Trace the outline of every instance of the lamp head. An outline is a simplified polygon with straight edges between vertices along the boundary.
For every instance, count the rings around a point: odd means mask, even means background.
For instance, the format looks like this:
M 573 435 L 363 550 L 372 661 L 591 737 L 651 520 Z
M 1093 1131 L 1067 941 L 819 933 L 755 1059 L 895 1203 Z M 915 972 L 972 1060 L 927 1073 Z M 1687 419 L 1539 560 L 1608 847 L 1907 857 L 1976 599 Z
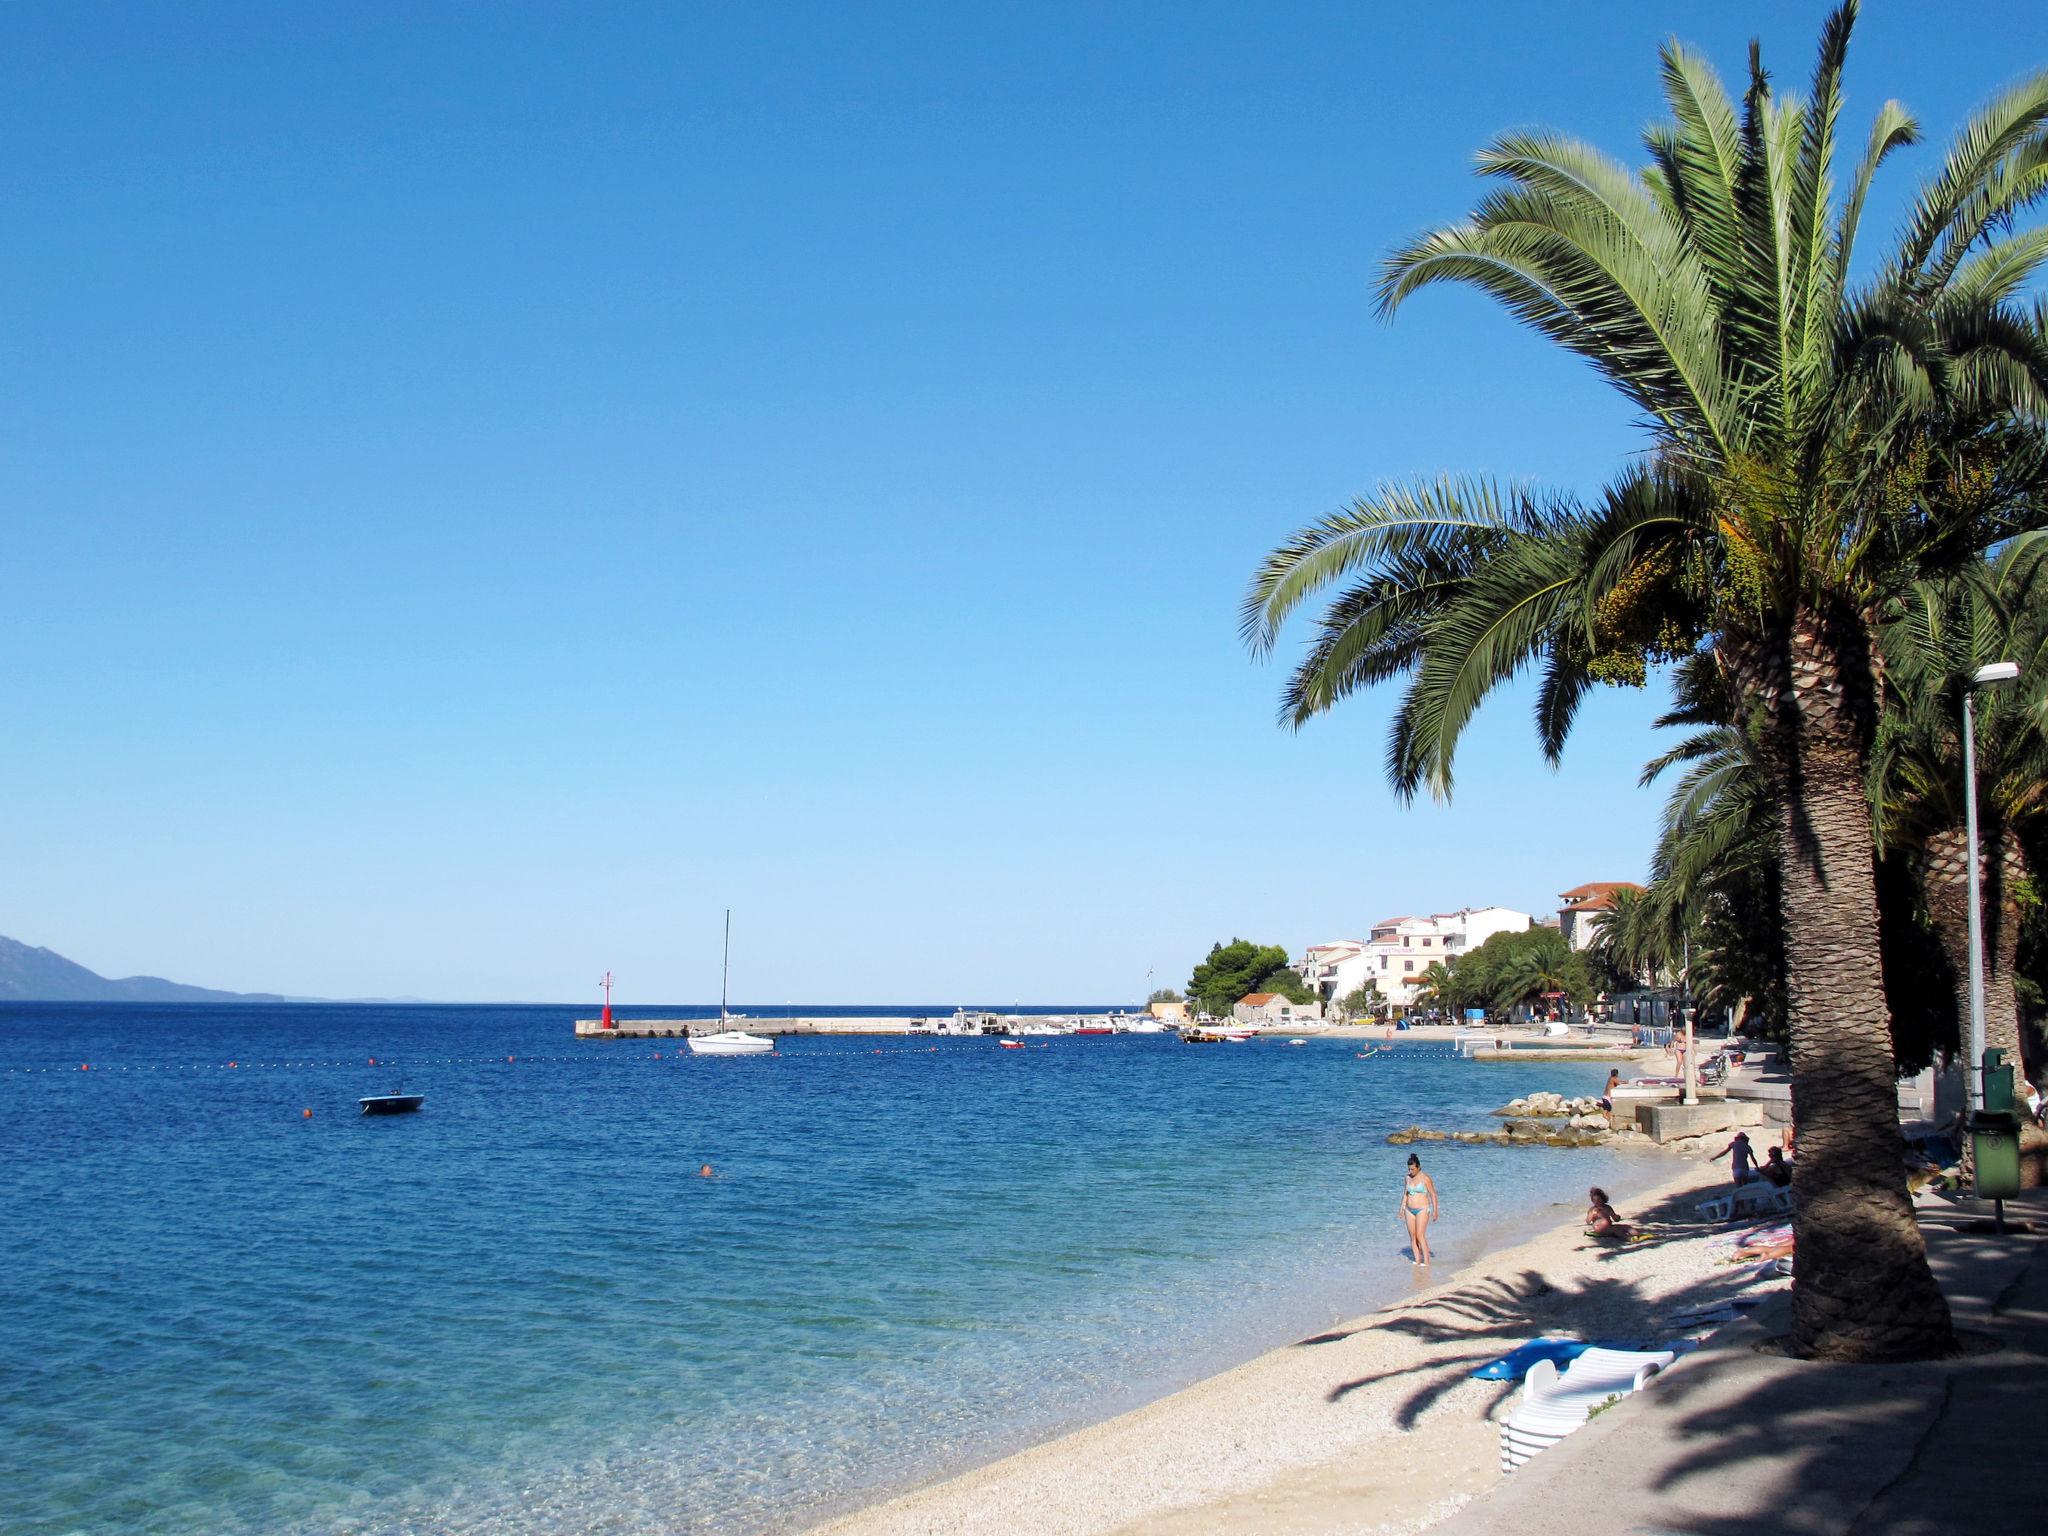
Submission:
M 2020 669 L 2017 663 L 2010 661 L 2001 661 L 1988 664 L 1978 669 L 1972 677 L 1972 687 L 2016 681 L 2020 675 Z

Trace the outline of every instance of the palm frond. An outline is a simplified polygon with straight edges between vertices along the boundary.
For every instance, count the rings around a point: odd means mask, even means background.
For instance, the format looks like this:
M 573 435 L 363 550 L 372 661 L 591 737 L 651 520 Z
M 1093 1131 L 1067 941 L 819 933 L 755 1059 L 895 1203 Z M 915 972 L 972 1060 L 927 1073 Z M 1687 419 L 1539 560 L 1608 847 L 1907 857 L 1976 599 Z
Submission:
M 1837 237 L 1837 288 L 1834 302 L 1838 307 L 1853 256 L 1864 205 L 1878 169 L 1895 150 L 1917 143 L 1921 137 L 1918 122 L 1901 102 L 1888 99 L 1880 108 L 1873 121 L 1866 148 L 1845 200 Z
M 2015 84 L 1973 115 L 1953 139 L 1940 173 L 1921 191 L 1910 214 L 1896 257 L 1897 269 L 1906 274 L 1921 274 L 1943 243 L 1972 228 L 1980 230 L 2004 210 L 1983 198 L 1986 185 L 1998 177 L 2001 165 L 2048 124 L 2048 72 L 2042 72 Z M 1951 268 L 1965 250 L 1952 250 Z M 2008 186 L 2008 196 L 2022 189 Z
M 1528 516 L 1528 499 L 1484 479 L 1445 477 L 1435 481 L 1384 485 L 1373 495 L 1304 528 L 1268 554 L 1255 575 L 1240 610 L 1240 632 L 1257 657 L 1269 653 L 1290 616 L 1314 593 L 1358 570 L 1384 565 L 1396 573 L 1434 553 L 1476 544 L 1480 549 L 1512 525 L 1516 513 Z

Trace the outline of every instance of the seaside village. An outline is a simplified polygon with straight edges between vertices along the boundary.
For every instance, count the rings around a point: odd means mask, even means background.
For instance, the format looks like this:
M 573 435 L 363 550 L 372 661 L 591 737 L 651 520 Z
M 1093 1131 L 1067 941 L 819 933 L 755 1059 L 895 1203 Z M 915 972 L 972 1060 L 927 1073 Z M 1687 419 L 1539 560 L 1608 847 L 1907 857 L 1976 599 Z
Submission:
M 1729 1211 L 1790 1208 L 1789 1177 L 1778 1173 L 1778 1161 L 1793 1153 L 1790 1079 L 1775 1045 L 1742 1037 L 1737 1019 L 1707 1015 L 1687 1003 L 1683 976 L 1617 974 L 1601 935 L 1620 894 L 1642 892 L 1633 881 L 1592 881 L 1560 891 L 1554 912 L 1535 914 L 1496 904 L 1374 922 L 1367 937 L 1311 944 L 1289 968 L 1299 988 L 1247 992 L 1222 1019 L 1185 1000 L 1155 999 L 1148 1008 L 1155 1018 L 1182 1026 L 1182 1039 L 1203 1042 L 1341 1033 L 1369 1039 L 1447 1038 L 1460 1056 L 1477 1061 L 1611 1065 L 1599 1094 L 1523 1093 L 1502 1103 L 1497 1131 L 1433 1130 L 1415 1124 L 1389 1137 L 1397 1145 L 1432 1140 L 1583 1147 L 1636 1136 L 1690 1155 L 1705 1152 L 1708 1138 L 1753 1134 L 1759 1180 L 1730 1198 Z M 1562 941 L 1548 950 L 1591 961 L 1577 973 L 1608 983 L 1588 996 L 1545 985 L 1545 974 L 1565 967 L 1528 966 L 1525 981 L 1481 1006 L 1458 1006 L 1453 968 L 1498 938 L 1548 928 Z M 1940 1177 L 1943 1127 L 1961 1109 L 1961 1073 L 1928 1070 L 1900 1086 L 1901 1120 L 1930 1177 Z
M 1556 913 L 1539 916 L 1502 906 L 1479 906 L 1426 916 L 1393 916 L 1374 923 L 1368 938 L 1339 940 L 1309 946 L 1293 969 L 1315 997 L 1302 1003 L 1271 993 L 1253 993 L 1239 1000 L 1231 1011 L 1236 1022 L 1277 1026 L 1345 1017 L 1344 1000 L 1363 994 L 1371 1000 L 1365 1010 L 1373 1017 L 1403 1021 L 1416 1012 L 1441 1015 L 1441 1001 L 1434 993 L 1432 966 L 1447 968 L 1494 937 L 1548 927 L 1558 931 L 1568 949 L 1581 952 L 1593 946 L 1616 890 L 1640 891 L 1633 882 L 1591 882 L 1560 893 Z M 1517 1006 L 1513 1011 L 1525 1020 L 1539 1015 L 1560 1023 L 1571 1010 L 1569 999 L 1559 995 Z

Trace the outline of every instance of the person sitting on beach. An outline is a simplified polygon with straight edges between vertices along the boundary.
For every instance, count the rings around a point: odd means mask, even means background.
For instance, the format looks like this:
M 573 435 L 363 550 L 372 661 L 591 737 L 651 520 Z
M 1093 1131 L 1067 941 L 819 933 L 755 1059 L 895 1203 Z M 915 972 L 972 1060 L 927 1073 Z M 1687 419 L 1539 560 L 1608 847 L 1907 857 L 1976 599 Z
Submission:
M 1781 1188 L 1789 1187 L 1792 1181 L 1792 1166 L 1785 1160 L 1782 1147 L 1773 1146 L 1768 1149 L 1767 1161 L 1759 1171 L 1760 1177 L 1771 1185 Z
M 1738 1187 L 1749 1182 L 1753 1174 L 1754 1155 L 1746 1132 L 1737 1131 L 1727 1146 L 1713 1156 L 1712 1160 L 1718 1160 L 1723 1157 L 1730 1157 L 1733 1183 Z
M 1632 1237 L 1631 1229 L 1621 1221 L 1606 1192 L 1597 1186 L 1589 1191 L 1590 1204 L 1584 1218 L 1587 1235 L 1606 1240 L 1624 1241 Z
M 1430 1250 L 1426 1232 L 1430 1220 L 1440 1215 L 1437 1193 L 1432 1177 L 1422 1171 L 1418 1155 L 1410 1154 L 1407 1160 L 1407 1173 L 1401 1201 L 1402 1218 L 1411 1241 L 1412 1262 L 1426 1267 L 1430 1261 Z
M 1788 1223 L 1754 1229 L 1743 1235 L 1730 1255 L 1734 1262 L 1768 1261 L 1792 1257 L 1796 1250 L 1793 1230 Z

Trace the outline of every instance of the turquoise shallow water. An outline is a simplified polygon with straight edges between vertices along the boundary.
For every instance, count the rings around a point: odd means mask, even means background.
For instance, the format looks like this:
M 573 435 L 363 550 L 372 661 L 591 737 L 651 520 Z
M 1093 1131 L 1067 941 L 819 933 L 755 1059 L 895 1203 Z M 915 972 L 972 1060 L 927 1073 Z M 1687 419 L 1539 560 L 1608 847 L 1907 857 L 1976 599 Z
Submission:
M 1064 1039 L 1021 1053 L 984 1041 L 790 1039 L 773 1059 L 691 1059 L 669 1043 L 573 1045 L 570 1008 L 132 1007 L 0 1007 L 0 1404 L 1 1530 L 27 1533 L 737 1533 L 776 1530 L 1121 1409 L 1385 1299 L 1412 1283 L 1394 1213 L 1403 1152 L 1383 1140 L 1399 1124 L 1479 1125 L 1497 1103 L 1538 1086 L 1597 1092 L 1600 1070 L 1547 1064 L 1476 1066 L 1424 1045 L 1360 1060 L 1350 1042 L 1185 1047 L 1169 1036 Z M 1655 1172 L 1610 1151 L 1425 1148 L 1446 1200 L 1438 1272 L 1507 1234 L 1567 1219 L 1590 1181 L 1625 1191 Z M 417 1117 L 363 1120 L 354 1099 L 399 1080 L 428 1099 Z

